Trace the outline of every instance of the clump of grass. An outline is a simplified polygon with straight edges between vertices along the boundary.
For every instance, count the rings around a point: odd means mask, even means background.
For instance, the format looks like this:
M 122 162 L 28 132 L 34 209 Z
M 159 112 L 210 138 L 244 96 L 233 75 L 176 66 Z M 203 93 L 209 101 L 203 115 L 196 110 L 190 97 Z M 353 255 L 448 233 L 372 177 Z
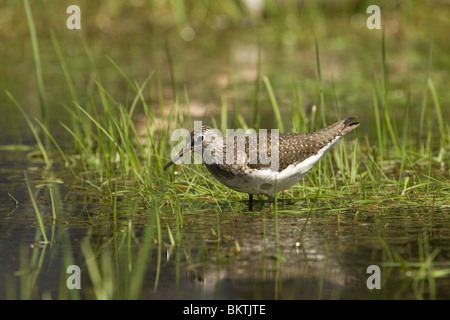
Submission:
M 172 171 L 168 174 L 161 169 L 170 156 L 170 135 L 174 128 L 190 126 L 192 121 L 190 114 L 183 114 L 181 104 L 182 96 L 189 109 L 189 96 L 187 88 L 179 86 L 176 75 L 176 63 L 171 51 L 169 40 L 164 41 L 170 75 L 170 88 L 173 94 L 168 117 L 163 114 L 169 103 L 163 98 L 161 77 L 152 70 L 141 84 L 131 79 L 111 57 L 107 57 L 112 66 L 125 81 L 128 90 L 132 93 L 130 101 L 117 101 L 104 83 L 97 69 L 96 62 L 85 38 L 81 37 L 86 59 L 90 65 L 92 76 L 87 99 L 82 101 L 75 87 L 70 68 L 56 35 L 51 33 L 52 42 L 72 100 L 71 104 L 63 104 L 70 120 L 59 125 L 70 135 L 75 151 L 67 151 L 53 136 L 47 122 L 48 113 L 37 34 L 28 0 L 23 0 L 31 39 L 43 119 L 35 122 L 24 115 L 36 139 L 47 166 L 51 166 L 50 149 L 51 145 L 55 147 L 64 164 L 76 179 L 108 194 L 114 204 L 116 192 L 136 190 L 143 195 L 157 198 L 163 201 L 175 194 L 187 200 L 201 194 L 209 194 L 220 209 L 224 203 L 231 206 L 230 197 L 244 199 L 239 193 L 232 192 L 213 181 L 200 168 L 177 167 L 177 175 Z M 401 194 L 405 194 L 414 189 L 430 190 L 432 165 L 448 161 L 449 137 L 449 125 L 445 123 L 439 96 L 434 84 L 431 70 L 432 40 L 430 44 L 421 108 L 420 133 L 425 133 L 427 142 L 416 147 L 409 142 L 414 139 L 411 135 L 410 101 L 405 102 L 403 127 L 399 128 L 394 120 L 386 43 L 384 31 L 381 41 L 381 70 L 374 70 L 373 85 L 373 123 L 362 123 L 363 127 L 373 126 L 374 136 L 372 141 L 363 135 L 362 146 L 358 142 L 360 138 L 358 131 L 353 141 L 348 137 L 319 162 L 302 183 L 291 192 L 284 193 L 289 197 L 298 194 L 303 198 L 308 187 L 329 186 L 321 189 L 321 195 L 326 195 L 331 190 L 339 190 L 343 196 L 352 190 L 359 190 L 365 199 L 374 194 L 368 189 L 377 190 L 382 185 L 391 186 Z M 298 80 L 292 85 L 292 127 L 295 131 L 311 131 L 329 123 L 326 97 L 328 84 L 323 77 L 317 34 L 314 40 L 318 91 L 315 100 L 319 106 L 306 110 L 303 86 Z M 269 76 L 262 74 L 262 65 L 261 53 L 263 40 L 261 35 L 258 44 L 257 74 L 251 100 L 252 111 L 250 122 L 256 128 L 260 128 L 260 114 L 261 84 L 265 87 L 275 121 L 280 132 L 286 131 L 276 90 Z M 296 4 L 292 3 L 280 4 L 270 1 L 266 3 L 267 15 L 273 18 L 272 22 L 284 24 Z M 173 5 L 172 9 L 178 18 L 174 20 L 181 29 L 186 22 L 185 18 L 190 12 L 206 8 L 204 3 L 195 6 Z M 220 118 L 210 120 L 223 129 L 229 125 L 230 107 L 224 94 L 222 100 Z M 431 126 L 425 127 L 426 120 L 433 116 L 437 119 L 441 145 L 439 154 L 435 155 L 432 143 L 434 133 Z M 416 167 L 427 164 L 428 179 L 411 186 L 412 179 L 403 175 L 413 170 L 416 176 L 420 175 Z M 234 96 L 234 111 L 240 110 L 235 69 L 231 73 Z M 236 18 L 246 12 L 244 7 L 228 5 L 222 8 Z M 236 111 L 232 120 L 233 125 L 248 127 L 245 117 Z M 335 80 L 331 83 L 338 117 L 343 113 L 338 104 Z M 322 17 L 316 5 L 306 7 L 314 18 Z M 142 114 L 147 118 L 143 127 L 137 127 L 136 114 Z M 397 176 L 387 173 L 386 166 L 400 166 Z M 48 143 L 42 143 L 38 130 L 39 126 L 43 131 L 43 136 Z M 7 92 L 9 99 L 17 106 L 18 102 Z M 428 107 L 428 96 L 432 101 L 434 109 Z M 381 73 L 381 81 L 377 81 L 375 73 Z M 163 121 L 163 127 L 158 127 L 157 121 Z M 275 30 L 282 31 L 279 25 Z
M 86 104 L 74 101 L 75 108 L 66 108 L 70 116 L 70 123 L 60 123 L 73 139 L 73 144 L 76 148 L 75 153 L 70 154 L 62 148 L 42 122 L 37 121 L 44 134 L 53 144 L 74 177 L 101 190 L 105 187 L 112 204 L 118 191 L 130 192 L 134 189 L 146 196 L 155 197 L 163 201 L 169 195 L 177 194 L 186 200 L 201 194 L 209 194 L 220 210 L 224 202 L 233 207 L 229 201 L 230 191 L 213 180 L 200 167 L 178 166 L 177 171 L 178 175 L 168 174 L 161 169 L 169 157 L 171 148 L 167 143 L 174 128 L 190 126 L 185 120 L 193 120 L 181 112 L 173 60 L 171 64 L 174 98 L 169 115 L 164 121 L 169 125 L 158 129 L 156 121 L 163 113 L 163 108 L 166 104 L 161 94 L 161 81 L 153 70 L 141 84 L 133 82 L 114 60 L 108 57 L 112 65 L 124 79 L 134 94 L 129 104 L 123 104 L 115 100 L 102 83 L 101 78 L 95 71 L 95 88 Z M 411 191 L 410 179 L 402 179 L 403 172 L 416 165 L 415 153 L 421 154 L 409 145 L 410 138 L 409 102 L 405 102 L 405 119 L 401 135 L 392 123 L 389 99 L 388 73 L 383 36 L 382 41 L 382 83 L 380 91 L 374 78 L 373 93 L 373 103 L 375 143 L 371 143 L 365 136 L 365 152 L 362 156 L 358 132 L 355 139 L 349 141 L 348 137 L 323 158 L 300 184 L 284 195 L 292 196 L 298 191 L 303 197 L 310 184 L 314 188 L 320 188 L 320 194 L 324 197 L 331 190 L 339 190 L 344 198 L 352 190 L 361 190 L 364 199 L 369 198 L 368 185 L 379 188 L 381 181 L 387 185 L 393 185 L 400 195 Z M 318 112 L 323 122 L 324 90 L 320 60 L 317 47 L 317 65 L 319 76 L 321 109 L 312 108 L 312 113 L 308 116 L 301 98 L 303 94 L 299 83 L 293 85 L 292 128 L 307 131 L 317 128 L 315 119 Z M 274 89 L 268 77 L 262 77 L 266 88 L 279 131 L 284 131 L 284 125 Z M 51 163 L 46 148 L 40 139 L 34 124 L 24 113 L 17 101 L 7 92 L 8 97 L 21 111 L 33 132 L 47 164 Z M 70 74 L 55 36 L 53 40 L 72 97 L 77 97 L 70 79 Z M 396 179 L 386 174 L 385 166 L 389 161 L 395 163 L 392 158 L 399 159 L 400 173 Z M 223 98 L 219 121 L 213 120 L 223 128 L 228 124 L 228 104 Z M 428 170 L 433 161 L 444 160 L 447 142 L 443 136 L 441 153 L 435 160 L 429 147 L 427 157 L 419 156 L 430 160 Z M 138 128 L 133 117 L 137 112 L 142 112 L 147 120 L 143 128 Z M 157 96 L 152 97 L 152 102 L 143 95 L 149 87 L 157 88 Z M 443 119 L 438 98 L 433 98 L 437 117 Z M 439 128 L 442 135 L 449 127 L 441 119 Z M 428 84 L 432 97 L 437 95 L 429 79 Z M 188 91 L 184 88 L 185 102 L 189 104 Z M 239 193 L 231 192 L 232 197 L 243 198 Z M 91 58 L 89 48 L 85 45 L 86 55 Z M 248 127 L 242 117 L 238 122 Z M 419 183 L 415 188 L 422 188 L 427 185 Z M 159 115 L 154 112 L 155 107 L 159 107 Z M 389 147 L 394 146 L 395 155 Z

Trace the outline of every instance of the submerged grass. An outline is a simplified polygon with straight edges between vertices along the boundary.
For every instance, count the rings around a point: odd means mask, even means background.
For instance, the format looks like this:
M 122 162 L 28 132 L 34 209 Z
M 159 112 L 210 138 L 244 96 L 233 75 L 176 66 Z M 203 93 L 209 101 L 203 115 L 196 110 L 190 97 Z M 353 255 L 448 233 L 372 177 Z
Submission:
M 403 256 L 387 245 L 382 238 L 380 240 L 387 255 L 387 261 L 383 263 L 383 266 L 388 267 L 395 268 L 400 271 L 401 277 L 404 278 L 411 279 L 411 285 L 412 291 L 415 297 L 420 300 L 427 299 L 436 300 L 438 293 L 436 282 L 439 278 L 444 278 L 450 275 L 450 263 L 447 261 L 436 261 L 440 250 L 436 248 L 431 251 L 429 248 L 425 249 L 429 244 L 426 236 L 419 234 L 417 243 L 418 257 L 417 261 L 410 261 L 402 257 Z
M 40 230 L 42 234 L 44 241 L 44 243 L 48 243 L 48 239 L 46 233 L 44 224 L 41 213 L 38 206 L 31 188 L 28 179 L 26 171 L 24 173 L 25 179 L 31 202 L 33 206 L 34 211 L 35 211 Z

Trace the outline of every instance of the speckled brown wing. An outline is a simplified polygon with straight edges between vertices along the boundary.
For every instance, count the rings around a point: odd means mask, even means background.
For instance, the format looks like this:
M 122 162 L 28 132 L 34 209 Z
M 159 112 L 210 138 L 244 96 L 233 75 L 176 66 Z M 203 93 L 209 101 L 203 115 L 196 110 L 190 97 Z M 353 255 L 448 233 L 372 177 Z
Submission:
M 324 147 L 337 137 L 340 137 L 353 130 L 360 125 L 354 121 L 354 118 L 348 118 L 338 122 L 327 127 L 311 133 L 301 134 L 303 133 L 279 133 L 278 172 L 282 171 L 292 164 L 299 163 L 316 154 Z M 266 169 L 271 167 L 271 163 L 261 163 L 259 153 L 258 153 L 258 162 L 253 164 L 249 163 L 246 165 L 253 169 Z M 272 143 L 270 134 L 266 136 L 267 142 L 267 149 L 262 148 L 261 152 L 267 151 L 268 158 L 271 156 L 270 147 Z M 247 155 L 251 152 L 258 152 L 258 151 L 247 147 L 246 151 Z M 260 142 L 260 138 L 258 135 L 258 143 Z

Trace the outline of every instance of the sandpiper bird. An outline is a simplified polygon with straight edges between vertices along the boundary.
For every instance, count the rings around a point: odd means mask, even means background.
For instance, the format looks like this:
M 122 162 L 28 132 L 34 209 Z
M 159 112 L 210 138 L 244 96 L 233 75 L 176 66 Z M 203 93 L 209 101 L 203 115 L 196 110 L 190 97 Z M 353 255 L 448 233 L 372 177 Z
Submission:
M 289 188 L 301 180 L 312 167 L 322 156 L 346 134 L 359 126 L 354 117 L 350 117 L 319 130 L 311 133 L 273 133 L 269 134 L 259 133 L 231 136 L 223 138 L 218 130 L 205 126 L 193 130 L 187 138 L 187 146 L 164 167 L 164 171 L 185 155 L 192 151 L 202 154 L 207 168 L 214 177 L 223 184 L 234 190 L 249 194 L 249 211 L 253 210 L 253 195 L 260 194 L 268 196 L 269 202 L 273 202 L 275 192 L 281 191 Z

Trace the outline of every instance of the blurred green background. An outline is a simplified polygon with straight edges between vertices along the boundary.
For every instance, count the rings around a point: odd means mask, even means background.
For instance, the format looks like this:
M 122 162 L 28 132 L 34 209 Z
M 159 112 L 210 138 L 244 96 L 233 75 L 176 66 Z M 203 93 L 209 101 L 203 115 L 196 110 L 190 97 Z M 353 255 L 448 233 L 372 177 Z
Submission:
M 390 102 L 394 108 L 405 104 L 406 97 L 410 95 L 412 115 L 418 115 L 422 103 L 430 40 L 434 39 L 431 74 L 447 117 L 449 100 L 448 77 L 450 62 L 448 34 L 450 11 L 448 1 L 252 1 L 227 1 L 223 0 L 181 1 L 135 0 L 128 1 L 34 1 L 30 3 L 39 41 L 46 95 L 51 111 L 50 118 L 59 117 L 61 104 L 71 104 L 70 94 L 51 38 L 52 32 L 60 45 L 80 100 L 87 99 L 93 80 L 94 64 L 104 86 L 119 101 L 125 103 L 131 96 L 126 82 L 105 56 L 110 56 L 131 79 L 141 82 L 154 70 L 164 85 L 165 102 L 169 104 L 174 101 L 166 42 L 172 55 L 177 85 L 182 97 L 187 90 L 193 116 L 199 118 L 206 112 L 211 115 L 216 114 L 223 99 L 227 99 L 230 112 L 237 107 L 247 118 L 254 99 L 255 81 L 260 77 L 266 76 L 271 80 L 282 111 L 288 111 L 284 116 L 287 120 L 295 99 L 301 108 L 319 104 L 320 88 L 317 69 L 315 39 L 318 44 L 328 119 L 336 120 L 336 104 L 342 109 L 343 116 L 355 115 L 370 120 L 373 86 L 382 82 L 382 30 L 370 30 L 366 27 L 367 7 L 373 4 L 379 5 L 381 12 L 381 23 L 385 30 L 386 58 L 389 75 Z M 2 0 L 0 6 L 0 84 L 10 90 L 30 112 L 38 114 L 39 104 L 36 78 L 29 31 L 23 2 Z M 260 89 L 259 96 L 261 127 L 274 127 L 269 105 L 266 90 Z M 66 26 L 67 6 L 77 4 L 81 10 L 81 30 L 69 30 Z M 1 108 L 5 108 L 4 90 L 0 90 Z M 93 55 L 88 57 L 83 46 L 83 39 Z M 11 130 L 4 122 L 2 130 Z

